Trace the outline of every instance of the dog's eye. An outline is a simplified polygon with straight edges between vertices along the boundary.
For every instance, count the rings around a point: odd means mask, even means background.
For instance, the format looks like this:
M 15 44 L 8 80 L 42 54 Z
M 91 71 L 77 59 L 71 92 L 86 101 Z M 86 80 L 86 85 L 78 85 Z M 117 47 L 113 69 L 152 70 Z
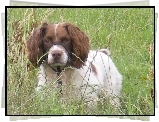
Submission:
M 45 39 L 44 41 L 45 43 L 49 43 L 51 41 L 49 39 Z
M 67 43 L 71 40 L 66 39 L 63 39 L 62 41 L 63 43 Z

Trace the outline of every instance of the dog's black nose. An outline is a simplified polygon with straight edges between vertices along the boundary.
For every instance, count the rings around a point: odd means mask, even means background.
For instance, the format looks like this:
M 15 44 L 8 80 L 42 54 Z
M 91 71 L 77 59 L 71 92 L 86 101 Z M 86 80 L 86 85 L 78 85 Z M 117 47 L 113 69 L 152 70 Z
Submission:
M 54 51 L 52 54 L 52 57 L 57 59 L 61 57 L 62 56 L 62 52 L 58 51 Z

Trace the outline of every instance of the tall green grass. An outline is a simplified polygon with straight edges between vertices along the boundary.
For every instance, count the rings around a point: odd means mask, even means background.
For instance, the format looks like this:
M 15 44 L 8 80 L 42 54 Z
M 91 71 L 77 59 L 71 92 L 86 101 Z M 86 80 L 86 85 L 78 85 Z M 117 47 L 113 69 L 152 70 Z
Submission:
M 154 16 L 154 10 L 150 8 L 33 8 L 35 9 L 27 8 L 8 8 L 7 13 L 7 84 L 7 114 L 24 115 L 63 115 L 67 114 L 72 115 L 94 114 L 97 115 L 101 114 L 106 115 L 122 114 L 123 115 L 154 115 L 154 64 Z M 50 95 L 45 100 L 41 100 L 35 92 L 34 89 L 36 85 L 36 74 L 38 69 L 32 68 L 32 70 L 27 70 L 31 67 L 27 58 L 26 45 L 25 45 L 32 29 L 40 25 L 44 21 L 49 23 L 70 22 L 77 26 L 88 35 L 91 45 L 91 49 L 98 49 L 108 47 L 111 51 L 111 56 L 113 60 L 123 77 L 123 87 L 120 100 L 121 100 L 121 105 L 118 111 L 115 111 L 113 107 L 108 104 L 104 101 L 99 101 L 98 110 L 86 112 L 84 108 L 85 107 L 83 102 L 74 99 L 70 104 L 59 103 L 55 96 Z

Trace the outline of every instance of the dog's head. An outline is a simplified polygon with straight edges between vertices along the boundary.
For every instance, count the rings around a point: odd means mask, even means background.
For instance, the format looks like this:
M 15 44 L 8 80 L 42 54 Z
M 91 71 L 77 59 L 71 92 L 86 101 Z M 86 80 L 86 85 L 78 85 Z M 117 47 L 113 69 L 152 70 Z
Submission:
M 77 68 L 81 68 L 88 56 L 89 48 L 89 40 L 85 33 L 83 32 L 77 27 L 72 24 L 68 23 L 51 24 L 43 23 L 41 26 L 33 31 L 27 43 L 28 55 L 29 60 L 31 61 L 34 66 L 38 66 L 43 62 L 41 61 L 46 60 L 48 63 L 49 64 L 53 66 L 62 66 L 69 65 Z

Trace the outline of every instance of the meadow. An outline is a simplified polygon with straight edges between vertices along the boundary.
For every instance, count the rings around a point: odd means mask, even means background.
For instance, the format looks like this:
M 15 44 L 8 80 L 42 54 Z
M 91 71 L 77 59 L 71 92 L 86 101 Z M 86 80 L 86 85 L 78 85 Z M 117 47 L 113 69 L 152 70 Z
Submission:
M 153 115 L 154 113 L 154 8 L 8 8 L 7 11 L 7 78 L 7 114 L 10 115 L 91 115 L 89 114 L 98 115 Z M 111 52 L 111 57 L 120 72 L 123 76 L 123 86 L 120 99 L 121 105 L 117 111 L 110 105 L 106 102 L 101 100 L 96 111 L 86 112 L 84 108 L 84 103 L 80 101 L 74 100 L 69 104 L 59 103 L 55 96 L 51 96 L 42 101 L 35 92 L 35 88 L 37 83 L 36 78 L 36 74 L 39 68 L 34 68 L 30 63 L 27 58 L 26 43 L 32 30 L 41 24 L 43 22 L 53 23 L 66 22 L 71 22 L 77 26 L 88 35 L 91 45 L 91 49 L 109 48 Z

